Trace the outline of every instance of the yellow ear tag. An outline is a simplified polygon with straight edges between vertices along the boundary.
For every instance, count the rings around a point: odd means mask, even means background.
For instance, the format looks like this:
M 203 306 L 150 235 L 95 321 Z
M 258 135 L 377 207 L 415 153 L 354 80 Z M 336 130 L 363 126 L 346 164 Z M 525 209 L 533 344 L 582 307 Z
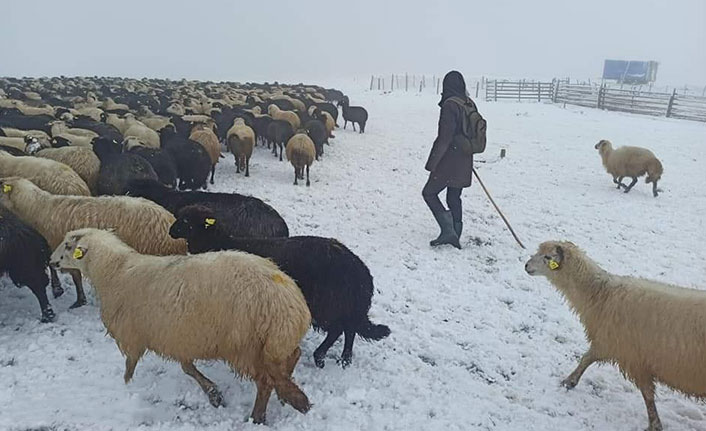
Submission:
M 84 257 L 84 253 L 83 252 L 80 248 L 76 248 L 73 253 L 73 258 L 79 260 L 83 258 Z
M 207 228 L 214 225 L 216 221 L 215 218 L 206 218 L 205 221 L 205 227 Z
M 286 284 L 285 283 L 285 279 L 282 274 L 278 273 L 276 273 L 272 275 L 272 280 L 276 283 L 282 285 Z
M 3 193 L 8 193 L 12 190 L 12 186 L 7 184 L 5 184 L 2 189 Z
M 548 267 L 552 270 L 557 270 L 559 267 L 559 263 L 553 260 L 549 260 L 548 265 Z

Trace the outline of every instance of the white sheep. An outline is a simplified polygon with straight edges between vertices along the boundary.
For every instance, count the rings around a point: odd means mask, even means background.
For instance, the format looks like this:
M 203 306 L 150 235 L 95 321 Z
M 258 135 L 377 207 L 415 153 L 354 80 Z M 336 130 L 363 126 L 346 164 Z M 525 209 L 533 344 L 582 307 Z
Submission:
M 624 188 L 627 194 L 637 182 L 637 178 L 647 174 L 646 183 L 653 183 L 653 196 L 657 198 L 658 194 L 657 183 L 661 178 L 663 171 L 662 164 L 650 150 L 644 148 L 631 146 L 623 146 L 614 150 L 610 141 L 606 140 L 601 140 L 593 147 L 598 150 L 601 157 L 603 165 L 608 173 L 613 176 L 613 182 L 617 185 L 617 189 Z M 632 177 L 632 182 L 626 187 L 622 182 L 623 177 Z
M 52 137 L 60 135 L 69 135 L 78 136 L 91 139 L 100 136 L 96 133 L 91 130 L 76 128 L 70 128 L 65 122 L 61 121 L 55 121 L 51 123 L 51 133 Z
M 654 399 L 655 383 L 660 382 L 687 395 L 699 398 L 706 398 L 706 292 L 633 277 L 612 275 L 601 268 L 572 243 L 551 241 L 540 244 L 538 252 L 524 266 L 529 275 L 544 275 L 560 291 L 583 324 L 590 345 L 578 366 L 561 384 L 570 389 L 575 387 L 585 370 L 594 362 L 604 362 L 616 364 L 624 375 L 634 383 L 642 393 L 647 409 L 650 431 L 662 430 Z
M 41 130 L 24 130 L 6 127 L 2 127 L 2 132 L 8 137 L 16 137 L 25 138 L 29 136 L 37 139 L 40 144 L 44 147 L 50 147 L 50 136 L 45 132 Z
M 309 169 L 315 158 L 316 154 L 315 146 L 311 138 L 304 133 L 297 133 L 288 140 L 286 147 L 286 154 L 287 158 L 294 167 L 295 175 L 294 185 L 298 184 L 298 179 L 304 179 L 304 168 L 306 168 L 306 186 L 310 186 L 309 173 Z
M 124 138 L 134 137 L 137 138 L 149 148 L 160 149 L 160 137 L 158 133 L 135 118 L 132 114 L 128 114 L 125 119 L 124 128 Z
M 47 241 L 50 247 L 55 248 L 63 239 L 66 232 L 86 227 L 105 228 L 113 228 L 118 236 L 142 253 L 156 255 L 186 254 L 186 242 L 173 239 L 168 234 L 170 226 L 175 220 L 174 216 L 162 207 L 148 200 L 124 196 L 105 196 L 97 197 L 75 196 L 56 196 L 42 190 L 31 182 L 21 178 L 3 178 L 0 182 L 0 203 L 40 233 Z M 77 299 L 72 308 L 86 304 L 80 273 L 72 273 L 77 292 Z
M 125 382 L 130 382 L 139 359 L 149 350 L 180 363 L 183 371 L 197 382 L 215 407 L 223 405 L 222 396 L 216 384 L 199 372 L 194 365 L 195 360 L 223 360 L 239 375 L 253 379 L 257 385 L 257 396 L 251 416 L 255 423 L 264 423 L 268 401 L 273 388 L 280 399 L 304 414 L 310 407 L 308 399 L 292 380 L 292 373 L 300 356 L 299 343 L 309 328 L 311 317 L 303 296 L 294 281 L 269 260 L 250 254 L 234 251 L 212 252 L 197 255 L 158 257 L 139 254 L 110 232 L 93 229 L 83 229 L 67 233 L 63 243 L 52 253 L 51 264 L 60 268 L 80 271 L 90 279 L 100 299 L 101 317 L 109 333 L 126 359 Z
M 41 189 L 56 195 L 67 195 L 90 196 L 91 192 L 85 181 L 70 167 L 63 163 L 47 159 L 32 157 L 13 156 L 4 151 L 0 151 L 0 174 L 4 177 L 11 177 L 15 176 L 25 178 L 33 183 Z
M 243 118 L 236 118 L 233 124 L 227 133 L 227 146 L 230 152 L 234 155 L 237 173 L 244 169 L 246 178 L 249 176 L 249 161 L 252 155 L 255 144 L 255 134 L 252 128 L 246 125 Z
M 271 104 L 268 108 L 268 112 L 270 116 L 274 119 L 279 120 L 284 120 L 288 122 L 292 125 L 293 129 L 296 130 L 300 127 L 300 119 L 298 115 L 293 111 L 289 111 L 281 110 L 277 105 Z
M 95 195 L 97 190 L 97 181 L 100 168 L 100 161 L 97 156 L 91 148 L 75 146 L 55 148 L 45 148 L 31 153 L 39 157 L 53 160 L 64 164 L 72 168 L 86 183 L 92 195 Z

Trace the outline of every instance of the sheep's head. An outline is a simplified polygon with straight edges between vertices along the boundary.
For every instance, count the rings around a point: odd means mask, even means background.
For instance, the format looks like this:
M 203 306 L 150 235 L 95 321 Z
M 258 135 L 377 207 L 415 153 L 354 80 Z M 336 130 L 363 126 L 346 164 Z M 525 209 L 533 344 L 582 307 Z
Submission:
M 88 256 L 90 248 L 88 244 L 87 236 L 97 229 L 82 229 L 73 231 L 67 233 L 61 244 L 55 249 L 50 258 L 50 265 L 55 268 L 60 269 L 72 269 L 83 270 L 85 263 L 84 259 Z
M 612 150 L 612 145 L 610 141 L 606 140 L 601 140 L 593 147 L 598 150 L 602 153 L 604 148 L 611 148 Z
M 191 205 L 183 208 L 179 211 L 176 219 L 170 228 L 169 233 L 172 238 L 177 239 L 183 238 L 187 240 L 197 235 L 200 235 L 209 230 L 213 230 L 218 221 L 212 209 L 201 205 Z
M 549 276 L 555 272 L 561 271 L 566 258 L 567 249 L 573 244 L 567 242 L 549 241 L 540 244 L 537 253 L 531 257 L 525 265 L 525 269 L 528 274 L 533 276 L 538 275 Z

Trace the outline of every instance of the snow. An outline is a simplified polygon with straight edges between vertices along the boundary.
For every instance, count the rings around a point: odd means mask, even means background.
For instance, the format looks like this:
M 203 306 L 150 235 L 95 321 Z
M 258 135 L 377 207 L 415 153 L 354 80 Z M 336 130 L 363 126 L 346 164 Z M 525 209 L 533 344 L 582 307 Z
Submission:
M 391 326 L 392 336 L 377 343 L 355 341 L 353 366 L 343 370 L 335 362 L 342 349 L 342 339 L 330 350 L 325 369 L 316 369 L 311 354 L 324 336 L 311 330 L 302 343 L 303 355 L 294 377 L 315 406 L 304 416 L 272 399 L 267 412 L 271 430 L 642 430 L 648 422 L 640 393 L 611 366 L 591 366 L 576 389 L 567 392 L 558 383 L 571 372 L 587 346 L 580 323 L 545 279 L 526 276 L 522 265 L 542 240 L 571 239 L 608 270 L 706 289 L 706 194 L 703 190 L 706 153 L 706 124 L 536 103 L 477 103 L 489 124 L 489 145 L 477 164 L 480 175 L 529 250 L 520 250 L 476 183 L 464 192 L 464 249 L 431 249 L 427 243 L 439 232 L 420 195 L 427 173 L 422 169 L 435 134 L 438 112 L 437 95 L 369 92 L 343 87 L 355 105 L 365 105 L 371 117 L 364 136 L 341 128 L 322 161 L 311 166 L 312 187 L 293 186 L 293 168 L 258 147 L 251 163 L 251 177 L 236 176 L 231 154 L 218 165 L 215 190 L 248 193 L 265 199 L 285 217 L 292 233 L 338 237 L 370 266 L 376 285 L 370 319 Z M 97 300 L 88 286 L 89 306 L 68 311 L 75 294 L 68 278 L 62 279 L 69 293 L 51 302 L 59 315 L 56 324 L 39 324 L 39 307 L 28 289 L 15 289 L 6 277 L 0 281 L 0 430 L 22 430 L 46 427 L 51 430 L 254 430 L 263 428 L 244 422 L 255 399 L 254 383 L 238 380 L 223 363 L 201 363 L 199 368 L 222 388 L 228 407 L 214 410 L 195 382 L 182 373 L 178 365 L 150 354 L 139 363 L 134 380 L 126 386 L 122 379 L 124 360 L 98 317 Z M 665 165 L 662 193 L 656 200 L 642 179 L 629 195 L 616 191 L 593 146 L 604 137 L 617 145 L 641 145 L 652 149 Z M 666 430 L 706 430 L 704 405 L 664 388 L 659 388 L 657 405 Z M 507 158 L 499 160 L 499 149 L 507 149 Z

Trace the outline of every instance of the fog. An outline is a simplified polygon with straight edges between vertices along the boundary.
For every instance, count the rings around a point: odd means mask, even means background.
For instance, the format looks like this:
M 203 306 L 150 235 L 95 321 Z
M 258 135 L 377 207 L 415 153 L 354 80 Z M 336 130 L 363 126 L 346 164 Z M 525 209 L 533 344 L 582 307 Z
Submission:
M 601 77 L 603 59 L 659 60 L 658 83 L 677 85 L 706 85 L 706 0 L 649 1 L 645 0 L 572 2 L 557 0 L 470 2 L 466 1 L 310 1 L 294 2 L 201 0 L 192 2 L 131 0 L 108 2 L 92 0 L 40 1 L 2 0 L 0 76 L 96 75 L 234 80 L 311 81 L 395 73 L 441 73 L 454 68 L 473 76 L 532 78 L 567 77 L 582 79 Z

